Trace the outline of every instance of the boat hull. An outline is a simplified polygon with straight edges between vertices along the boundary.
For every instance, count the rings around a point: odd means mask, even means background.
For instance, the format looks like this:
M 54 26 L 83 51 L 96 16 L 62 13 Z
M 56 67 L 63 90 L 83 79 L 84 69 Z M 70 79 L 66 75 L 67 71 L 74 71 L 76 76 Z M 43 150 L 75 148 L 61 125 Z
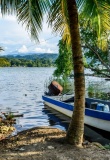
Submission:
M 95 110 L 88 108 L 86 108 L 85 111 L 84 123 L 90 126 L 106 131 L 110 132 L 110 112 L 106 112 Z M 44 100 L 44 104 L 53 109 L 69 117 L 73 117 L 72 116 L 74 110 L 74 106 L 71 104 L 66 103 L 58 100 L 54 100 L 53 98 L 46 96 L 42 96 L 43 100 Z

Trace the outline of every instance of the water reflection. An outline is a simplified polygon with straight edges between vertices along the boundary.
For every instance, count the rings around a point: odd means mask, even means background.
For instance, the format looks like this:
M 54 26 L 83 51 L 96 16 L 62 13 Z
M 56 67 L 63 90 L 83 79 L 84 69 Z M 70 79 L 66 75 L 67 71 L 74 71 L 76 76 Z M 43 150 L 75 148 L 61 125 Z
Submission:
M 64 115 L 59 113 L 60 112 L 55 111 L 52 109 L 51 109 L 47 106 L 45 106 L 42 111 L 43 113 L 47 114 L 48 118 L 48 119 L 50 126 L 60 128 L 62 130 L 68 131 L 67 130 L 71 119 L 69 117 L 65 116 Z M 93 127 L 87 126 L 89 125 L 84 125 L 84 136 L 86 139 L 87 140 L 91 142 L 98 142 L 103 145 L 110 144 L 110 138 L 109 133 L 95 128 Z

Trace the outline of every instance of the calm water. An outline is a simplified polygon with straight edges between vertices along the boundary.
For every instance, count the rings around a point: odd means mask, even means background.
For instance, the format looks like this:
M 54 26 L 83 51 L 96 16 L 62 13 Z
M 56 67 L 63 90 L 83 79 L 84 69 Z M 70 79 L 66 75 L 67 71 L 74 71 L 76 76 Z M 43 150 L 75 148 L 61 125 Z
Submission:
M 68 128 L 69 120 L 71 119 L 62 120 L 60 116 L 57 115 L 52 113 L 46 109 L 45 108 L 42 100 L 42 96 L 44 92 L 44 84 L 48 79 L 48 78 L 52 76 L 54 69 L 55 68 L 28 68 L 22 67 L 24 68 L 0 68 L 0 112 L 5 112 L 10 109 L 15 112 L 19 112 L 19 114 L 23 114 L 24 116 L 17 119 L 17 125 L 16 123 L 17 132 L 34 127 L 39 126 L 51 126 L 59 128 L 63 130 L 67 129 Z M 91 135 L 91 129 L 85 126 L 85 134 L 86 136 Z M 102 141 L 102 137 L 100 137 L 96 132 L 92 133 L 92 134 L 96 140 L 97 141 L 96 137 L 98 137 L 99 141 Z M 88 81 L 88 79 L 92 81 L 96 81 L 100 78 L 96 79 L 92 78 L 94 77 L 88 77 L 86 81 Z M 105 80 L 101 79 L 102 83 Z
M 20 111 L 18 112 L 24 115 L 24 116 L 18 119 L 17 126 L 17 130 L 19 131 L 33 127 L 38 126 L 48 126 L 49 124 L 47 115 L 42 112 L 42 108 L 44 107 L 42 100 L 42 95 L 44 92 L 44 84 L 46 80 L 48 80 L 49 77 L 51 77 L 54 70 L 53 68 L 0 68 L 0 109 L 1 111 L 5 111 L 8 109 L 6 108 L 11 108 L 11 111 Z

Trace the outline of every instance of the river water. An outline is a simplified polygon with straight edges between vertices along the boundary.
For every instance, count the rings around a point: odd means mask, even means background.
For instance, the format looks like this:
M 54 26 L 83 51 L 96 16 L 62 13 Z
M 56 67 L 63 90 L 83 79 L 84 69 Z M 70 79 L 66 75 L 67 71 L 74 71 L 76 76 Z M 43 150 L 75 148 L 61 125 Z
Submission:
M 0 112 L 5 112 L 8 110 L 14 111 L 15 112 L 19 112 L 19 114 L 23 114 L 23 117 L 17 118 L 16 131 L 17 132 L 28 129 L 33 127 L 42 126 L 51 126 L 59 128 L 65 131 L 68 127 L 68 121 L 64 121 L 59 118 L 54 114 L 50 113 L 51 112 L 46 109 L 45 108 L 42 100 L 42 96 L 44 92 L 44 85 L 47 80 L 48 82 L 49 77 L 53 77 L 52 76 L 54 69 L 55 68 L 39 68 L 35 67 L 30 68 L 20 67 L 19 68 L 15 67 L 10 68 L 6 67 L 8 68 L 0 68 Z M 89 77 L 85 80 L 88 82 L 88 79 L 92 81 L 105 81 L 102 79 L 94 79 L 93 77 Z M 90 134 L 91 133 L 91 129 L 87 129 L 87 126 L 85 129 L 86 133 Z M 96 134 L 94 136 L 96 139 Z
M 33 127 L 38 126 L 48 126 L 49 124 L 47 117 L 47 115 L 42 112 L 42 108 L 44 107 L 42 100 L 42 96 L 44 92 L 44 84 L 46 80 L 48 80 L 49 77 L 51 77 L 54 69 L 52 68 L 28 68 L 22 67 L 24 68 L 0 68 L 0 109 L 2 112 L 11 109 L 11 111 L 18 112 L 19 110 L 19 114 L 23 114 L 24 116 L 20 118 L 18 118 L 17 127 L 17 131 L 19 131 Z

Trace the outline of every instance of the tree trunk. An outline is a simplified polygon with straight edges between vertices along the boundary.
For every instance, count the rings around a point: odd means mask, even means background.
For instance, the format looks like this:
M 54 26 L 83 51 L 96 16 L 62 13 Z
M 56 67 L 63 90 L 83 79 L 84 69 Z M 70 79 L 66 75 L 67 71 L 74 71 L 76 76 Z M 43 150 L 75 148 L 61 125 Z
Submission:
M 74 102 L 74 109 L 72 117 L 67 133 L 66 137 L 68 142 L 75 145 L 76 146 L 82 146 L 84 130 L 84 120 L 85 102 L 85 83 L 84 70 L 83 57 L 81 49 L 81 43 L 79 30 L 78 19 L 78 13 L 77 9 L 76 2 L 75 0 L 66 0 L 67 4 L 67 7 L 69 19 L 70 33 L 71 37 L 72 49 L 73 62 L 74 76 L 74 82 L 75 90 L 74 97 L 75 95 Z

